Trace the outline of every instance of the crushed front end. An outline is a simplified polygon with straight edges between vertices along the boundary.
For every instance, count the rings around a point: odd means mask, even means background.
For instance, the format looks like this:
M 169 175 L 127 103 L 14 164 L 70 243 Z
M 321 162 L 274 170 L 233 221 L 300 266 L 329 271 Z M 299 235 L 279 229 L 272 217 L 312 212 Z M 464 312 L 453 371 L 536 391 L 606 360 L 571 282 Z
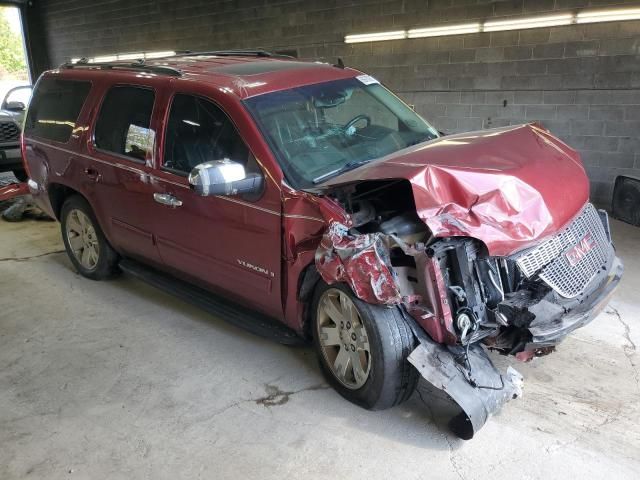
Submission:
M 483 241 L 463 236 L 434 237 L 421 219 L 405 212 L 415 211 L 408 182 L 377 182 L 333 190 L 333 200 L 346 211 L 345 218 L 329 218 L 329 227 L 316 254 L 316 267 L 326 283 L 347 282 L 360 299 L 401 309 L 420 343 L 408 359 L 427 381 L 446 391 L 463 409 L 463 413 L 451 421 L 451 427 L 461 438 L 471 438 L 503 404 L 521 394 L 522 378 L 511 366 L 505 374 L 498 372 L 487 355 L 486 348 L 526 361 L 549 353 L 572 331 L 588 323 L 604 308 L 621 277 L 622 266 L 612 246 L 606 213 L 597 210 L 589 203 L 562 229 L 533 246 L 505 256 L 491 255 Z
M 443 279 L 438 287 L 439 292 L 446 291 L 446 304 L 451 312 L 452 326 L 459 342 L 465 344 L 481 341 L 490 348 L 505 354 L 514 355 L 521 360 L 547 354 L 572 331 L 582 326 L 595 317 L 606 304 L 622 274 L 622 264 L 616 256 L 610 237 L 607 214 L 587 204 L 577 217 L 563 230 L 536 246 L 508 257 L 492 257 L 485 252 L 481 243 L 473 239 L 457 238 L 439 240 L 428 247 L 426 252 L 432 271 L 439 270 Z

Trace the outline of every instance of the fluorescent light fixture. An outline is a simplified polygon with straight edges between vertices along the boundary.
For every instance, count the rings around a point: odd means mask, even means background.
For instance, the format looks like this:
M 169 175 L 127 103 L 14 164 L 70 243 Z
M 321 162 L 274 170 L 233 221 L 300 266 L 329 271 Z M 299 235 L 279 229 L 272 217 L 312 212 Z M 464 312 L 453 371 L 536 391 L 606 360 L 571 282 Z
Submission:
M 175 51 L 159 51 L 155 52 L 150 52 L 144 53 L 144 58 L 160 58 L 173 56 L 177 55 Z
M 118 60 L 134 60 L 143 59 L 162 58 L 176 55 L 176 51 L 158 51 L 156 52 L 144 52 L 128 53 L 108 55 L 99 56 L 87 59 L 89 63 L 95 63 L 110 62 Z M 79 58 L 72 58 L 70 62 L 76 63 L 81 59 Z
M 118 60 L 135 60 L 144 58 L 144 53 L 140 52 L 140 53 L 119 54 L 117 56 Z
M 573 16 L 570 12 L 566 14 L 550 15 L 522 18 L 515 18 L 507 20 L 493 21 L 488 21 L 484 23 L 482 31 L 489 32 L 524 29 L 566 25 L 570 25 L 573 20 Z
M 576 15 L 576 23 L 591 23 L 615 21 L 636 20 L 640 19 L 640 8 L 627 8 L 625 9 L 595 10 L 591 11 L 582 11 Z
M 456 35 L 480 32 L 481 23 L 470 23 L 466 24 L 450 25 L 437 27 L 421 28 L 413 29 L 409 30 L 407 34 L 408 38 L 437 37 L 435 36 Z
M 361 34 L 347 35 L 345 38 L 345 43 L 358 43 L 379 41 L 390 40 L 405 39 L 407 35 L 406 30 L 396 31 L 384 32 Z
M 91 59 L 90 60 L 91 62 L 96 63 L 109 62 L 117 60 L 117 56 L 115 55 L 107 55 L 103 56 L 98 56 Z
M 640 20 L 640 7 L 630 8 L 583 10 L 576 14 L 569 12 L 528 17 L 514 17 L 509 19 L 495 20 L 474 23 L 438 26 L 386 32 L 349 35 L 345 36 L 345 43 L 357 43 L 412 38 L 433 37 L 484 32 L 492 32 L 527 29 L 589 23 L 635 20 Z

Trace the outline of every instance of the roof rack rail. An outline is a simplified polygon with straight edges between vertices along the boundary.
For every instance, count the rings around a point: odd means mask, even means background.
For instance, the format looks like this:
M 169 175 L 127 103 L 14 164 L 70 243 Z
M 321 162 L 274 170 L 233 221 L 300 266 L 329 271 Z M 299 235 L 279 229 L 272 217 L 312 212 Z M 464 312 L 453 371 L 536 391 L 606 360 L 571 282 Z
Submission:
M 152 73 L 174 76 L 182 76 L 182 72 L 178 69 L 169 66 L 161 65 L 151 65 L 145 64 L 143 60 L 131 63 L 100 62 L 92 63 L 83 57 L 82 59 L 75 63 L 69 62 L 62 64 L 59 68 L 63 69 L 86 68 L 92 68 L 104 70 L 125 70 L 142 71 Z
M 252 50 L 254 49 L 233 49 L 231 50 L 198 51 L 198 52 L 187 50 L 176 52 L 176 56 L 197 56 L 201 55 L 224 56 L 243 56 L 266 57 L 287 57 L 287 56 L 276 54 L 260 49 Z

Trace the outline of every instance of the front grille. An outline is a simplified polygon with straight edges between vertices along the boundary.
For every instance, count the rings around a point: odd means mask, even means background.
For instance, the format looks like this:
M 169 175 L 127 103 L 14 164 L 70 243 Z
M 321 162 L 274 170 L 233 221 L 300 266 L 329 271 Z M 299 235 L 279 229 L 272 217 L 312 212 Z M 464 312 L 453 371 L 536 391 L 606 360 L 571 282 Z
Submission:
M 20 133 L 19 129 L 15 123 L 11 122 L 0 122 L 0 142 L 18 141 L 19 139 Z
M 572 298 L 580 294 L 601 268 L 606 265 L 607 260 L 611 253 L 612 247 L 599 214 L 592 204 L 588 204 L 581 214 L 564 230 L 552 238 L 518 256 L 516 262 L 523 274 L 529 278 L 539 272 L 540 278 L 563 297 Z M 572 265 L 566 253 L 588 236 L 592 242 L 592 248 Z

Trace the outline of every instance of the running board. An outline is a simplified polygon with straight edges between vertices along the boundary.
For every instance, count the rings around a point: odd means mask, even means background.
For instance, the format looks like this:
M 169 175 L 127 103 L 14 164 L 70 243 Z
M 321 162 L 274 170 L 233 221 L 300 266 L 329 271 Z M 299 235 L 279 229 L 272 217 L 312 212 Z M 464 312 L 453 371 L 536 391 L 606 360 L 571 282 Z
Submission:
M 167 293 L 171 294 L 216 316 L 232 324 L 258 336 L 272 340 L 285 345 L 301 345 L 305 343 L 303 339 L 287 326 L 273 318 L 241 306 L 233 302 L 145 265 L 130 259 L 122 259 L 119 264 L 120 268 L 125 272 Z

